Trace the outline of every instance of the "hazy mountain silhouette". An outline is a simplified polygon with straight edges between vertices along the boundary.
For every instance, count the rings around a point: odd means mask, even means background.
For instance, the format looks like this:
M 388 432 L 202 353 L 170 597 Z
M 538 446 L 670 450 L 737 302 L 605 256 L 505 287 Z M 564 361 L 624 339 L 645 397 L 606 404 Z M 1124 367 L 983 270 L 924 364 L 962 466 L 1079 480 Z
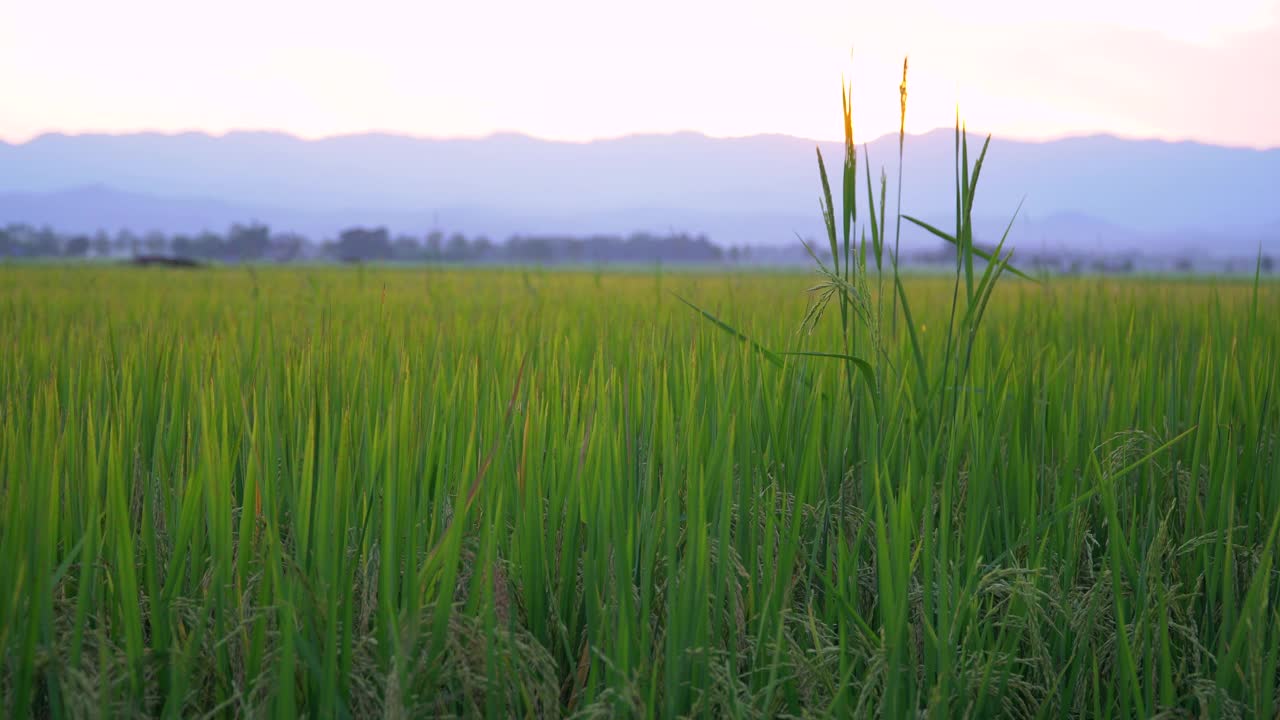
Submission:
M 253 219 L 320 238 L 353 223 L 385 224 L 396 230 L 420 232 L 434 226 L 500 238 L 515 232 L 629 232 L 634 230 L 707 232 L 718 243 L 780 244 L 821 232 L 813 141 L 774 135 L 719 140 L 692 133 L 641 135 L 583 143 L 551 142 L 514 134 L 444 141 L 374 133 L 307 141 L 282 133 L 238 132 L 219 137 L 203 134 L 47 135 L 16 145 L 0 143 L 0 222 L 24 221 L 77 231 L 127 226 L 137 230 L 193 231 Z M 983 235 L 996 236 L 1021 199 L 1026 201 L 1012 240 L 1019 246 L 1160 250 L 1208 244 L 1213 251 L 1252 252 L 1261 241 L 1267 249 L 1280 248 L 1280 210 L 1273 199 L 1280 184 L 1280 152 L 1092 136 L 1044 142 L 992 140 L 975 208 Z M 909 214 L 948 223 L 954 210 L 952 132 L 938 131 L 907 138 L 903 208 Z M 891 214 L 897 163 L 897 135 L 859 146 L 860 180 L 869 151 L 873 179 L 883 165 L 889 177 Z M 840 146 L 823 142 L 822 149 L 831 164 L 839 163 Z M 912 244 L 926 240 L 915 232 L 903 236 Z M 971 160 L 981 141 L 971 136 Z

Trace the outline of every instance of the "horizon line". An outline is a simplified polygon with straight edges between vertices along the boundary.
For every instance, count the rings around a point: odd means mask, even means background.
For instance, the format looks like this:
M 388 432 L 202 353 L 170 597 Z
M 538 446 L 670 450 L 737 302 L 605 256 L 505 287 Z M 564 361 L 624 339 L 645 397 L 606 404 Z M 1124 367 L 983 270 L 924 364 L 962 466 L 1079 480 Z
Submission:
M 191 135 L 219 139 L 240 135 L 268 135 L 285 137 L 305 143 L 314 143 L 364 137 L 386 137 L 427 142 L 479 142 L 512 137 L 544 143 L 563 145 L 591 145 L 641 138 L 672 138 L 682 136 L 694 136 L 706 139 L 727 141 L 766 138 L 778 138 L 825 144 L 841 144 L 842 138 L 813 138 L 779 132 L 762 132 L 743 135 L 714 135 L 698 130 L 642 131 L 580 139 L 551 138 L 517 130 L 500 130 L 474 135 L 436 135 L 377 129 L 314 135 L 302 134 L 282 129 L 240 128 L 218 131 L 203 129 L 181 129 L 175 130 L 142 128 L 133 130 L 111 131 L 90 130 L 78 131 L 48 130 L 33 134 L 22 140 L 0 137 L 0 145 L 19 147 L 50 138 L 122 138 L 140 136 L 155 136 L 174 138 Z M 1280 150 L 1280 145 L 1256 145 L 1218 142 L 1188 137 L 1168 137 L 1156 135 L 1137 135 L 1105 130 L 1084 130 L 1050 136 L 998 135 L 991 133 L 991 139 L 1024 144 L 1047 144 L 1063 141 L 1106 138 L 1130 142 L 1151 142 L 1172 145 L 1190 144 L 1228 149 L 1268 152 Z M 905 132 L 906 138 L 920 138 L 941 133 L 954 133 L 956 128 L 939 126 L 922 132 Z M 899 133 L 889 131 L 857 144 L 861 146 L 897 137 Z M 984 137 L 989 133 L 975 132 L 974 137 Z

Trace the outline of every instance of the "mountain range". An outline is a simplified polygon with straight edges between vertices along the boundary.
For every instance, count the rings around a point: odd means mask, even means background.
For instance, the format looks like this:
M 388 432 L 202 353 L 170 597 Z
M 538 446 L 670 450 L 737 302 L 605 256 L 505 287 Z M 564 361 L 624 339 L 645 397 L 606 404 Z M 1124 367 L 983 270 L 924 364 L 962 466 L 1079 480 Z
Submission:
M 705 233 L 719 244 L 781 245 L 822 234 L 815 144 L 836 176 L 842 146 L 775 134 L 725 139 L 691 133 L 641 135 L 579 143 L 542 140 L 512 133 L 476 139 L 433 139 L 370 133 L 312 140 L 271 132 L 233 132 L 219 137 L 201 133 L 100 135 L 46 134 L 21 144 L 0 143 L 0 223 L 25 222 L 72 232 L 120 229 L 192 232 L 253 220 L 322 240 L 353 224 L 383 225 L 418 236 L 433 228 L 501 239 L 515 233 L 627 233 L 632 231 Z M 1259 150 L 1192 143 L 1125 139 L 1101 135 L 1035 142 L 993 138 L 983 167 L 974 212 L 979 235 L 993 242 L 1022 203 L 1009 241 L 1017 247 L 1095 251 L 1246 253 L 1280 251 L 1280 149 Z M 954 215 L 954 132 L 942 130 L 906 137 L 902 211 L 948 227 Z M 858 147 L 859 198 L 865 201 L 868 161 L 874 183 L 886 171 L 890 216 L 896 192 L 898 136 L 881 137 Z M 904 246 L 932 246 L 932 238 L 904 225 Z M 970 135 L 970 160 L 975 160 L 982 138 Z

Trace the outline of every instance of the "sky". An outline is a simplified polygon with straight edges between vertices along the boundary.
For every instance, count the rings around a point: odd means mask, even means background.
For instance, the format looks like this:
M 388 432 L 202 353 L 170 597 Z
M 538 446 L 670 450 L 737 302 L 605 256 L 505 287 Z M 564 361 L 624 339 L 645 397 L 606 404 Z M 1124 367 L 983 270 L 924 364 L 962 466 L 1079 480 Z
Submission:
M 902 57 L 910 55 L 908 132 L 952 125 L 958 108 L 970 128 L 1014 138 L 1043 139 L 1096 132 L 1263 148 L 1280 145 L 1280 0 L 1076 0 L 1066 4 L 1019 0 L 877 0 L 645 0 L 350 1 L 306 0 L 0 0 L 0 139 L 17 143 L 46 132 L 83 132 L 279 130 L 310 138 L 375 130 L 433 137 L 474 137 L 507 131 L 572 142 L 650 132 L 696 131 L 717 137 L 775 133 L 834 140 L 841 134 L 839 95 L 842 78 L 853 84 L 855 135 L 865 140 L 897 130 Z

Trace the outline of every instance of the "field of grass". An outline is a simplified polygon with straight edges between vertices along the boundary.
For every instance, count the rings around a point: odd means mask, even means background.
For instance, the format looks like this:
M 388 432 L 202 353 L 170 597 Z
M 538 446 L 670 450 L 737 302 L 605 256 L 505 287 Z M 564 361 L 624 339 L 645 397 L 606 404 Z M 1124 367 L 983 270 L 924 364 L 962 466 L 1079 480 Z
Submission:
M 311 269 L 182 271 L 0 266 L 0 714 L 7 716 L 633 717 L 928 716 L 935 717 L 1274 716 L 1280 706 L 1280 574 L 1274 565 L 1280 508 L 1280 287 L 1253 283 L 1003 279 L 975 331 L 950 314 L 961 283 L 933 277 L 903 281 L 913 318 L 880 314 L 846 341 L 835 303 L 812 329 L 802 328 L 814 275 Z M 751 338 L 744 343 L 680 301 L 681 297 Z M 851 352 L 867 365 L 782 351 Z

